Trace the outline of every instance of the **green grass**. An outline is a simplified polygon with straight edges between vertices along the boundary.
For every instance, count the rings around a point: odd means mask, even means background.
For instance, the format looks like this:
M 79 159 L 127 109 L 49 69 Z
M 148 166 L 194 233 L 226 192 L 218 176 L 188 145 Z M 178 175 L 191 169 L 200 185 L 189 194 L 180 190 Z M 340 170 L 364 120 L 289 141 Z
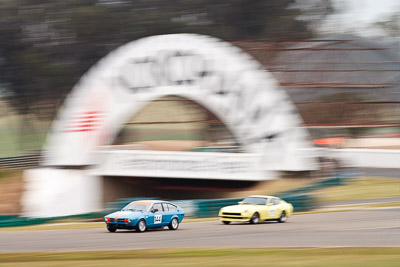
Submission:
M 33 115 L 27 115 L 27 120 L 24 120 L 22 115 L 11 114 L 11 115 L 0 118 L 0 158 L 7 157 L 20 156 L 27 153 L 32 153 L 32 151 L 37 151 L 41 149 L 43 145 L 50 127 L 51 122 L 47 121 L 41 120 Z
M 363 205 L 353 205 L 339 206 L 324 208 L 309 211 L 299 212 L 294 213 L 296 214 L 311 214 L 322 213 L 343 212 L 347 212 L 364 210 L 369 209 L 390 208 L 396 208 L 400 207 L 400 202 L 388 202 L 384 203 L 367 204 Z
M 372 208 L 389 207 L 400 207 L 400 202 L 387 202 L 385 203 L 377 203 L 365 205 L 358 205 L 361 207 Z
M 0 182 L 5 180 L 14 179 L 20 179 L 18 178 L 22 175 L 22 171 L 20 170 L 2 169 L 0 169 Z M 1 183 L 0 185 L 1 187 Z
M 310 267 L 317 266 L 331 267 L 336 266 L 352 266 L 367 267 L 378 266 L 382 267 L 399 266 L 400 260 L 400 248 L 310 248 L 308 249 L 177 249 L 155 250 L 117 251 L 80 252 L 30 253 L 12 253 L 0 254 L 0 266 L 28 266 L 32 267 L 53 266 L 59 267 L 74 266 L 272 266 L 276 267 L 285 266 L 306 266 Z
M 383 203 L 378 203 L 364 204 L 360 204 L 341 206 L 335 206 L 331 208 L 334 209 L 338 211 L 346 211 L 346 209 L 357 210 L 363 209 L 378 208 L 385 208 L 396 207 L 400 207 L 400 202 L 387 202 Z
M 378 198 L 393 197 L 400 197 L 400 179 L 396 178 L 354 178 L 346 185 L 337 186 L 324 189 L 316 191 L 315 193 L 319 193 L 319 198 L 322 202 L 343 201 L 349 200 L 368 199 Z

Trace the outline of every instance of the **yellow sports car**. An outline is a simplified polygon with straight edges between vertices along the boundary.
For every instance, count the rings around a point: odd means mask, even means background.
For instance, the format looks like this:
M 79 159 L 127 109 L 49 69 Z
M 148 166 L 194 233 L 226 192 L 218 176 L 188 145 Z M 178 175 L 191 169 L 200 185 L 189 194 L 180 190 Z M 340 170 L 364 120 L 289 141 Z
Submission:
M 235 205 L 223 207 L 219 212 L 219 216 L 224 224 L 228 224 L 231 222 L 249 222 L 253 224 L 268 220 L 277 220 L 282 223 L 287 221 L 288 217 L 292 215 L 293 211 L 293 207 L 292 204 L 288 203 L 281 199 L 277 197 L 271 196 L 265 196 L 255 195 L 247 197 L 242 201 L 239 202 L 239 205 Z

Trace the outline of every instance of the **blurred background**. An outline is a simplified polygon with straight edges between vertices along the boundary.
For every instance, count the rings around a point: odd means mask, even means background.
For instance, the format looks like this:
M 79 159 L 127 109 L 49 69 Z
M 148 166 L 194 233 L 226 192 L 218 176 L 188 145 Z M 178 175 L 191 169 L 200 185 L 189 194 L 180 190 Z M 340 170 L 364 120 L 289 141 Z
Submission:
M 399 45 L 400 5 L 394 0 L 369 1 L 363 0 L 251 0 L 222 0 L 218 1 L 202 0 L 88 0 L 84 1 L 72 0 L 59 1 L 41 0 L 0 0 L 0 165 L 2 169 L 0 179 L 4 183 L 0 187 L 0 214 L 18 214 L 21 210 L 19 204 L 8 199 L 19 199 L 23 189 L 20 171 L 26 168 L 38 166 L 41 150 L 52 122 L 67 95 L 83 74 L 95 63 L 111 51 L 128 42 L 147 36 L 174 33 L 199 33 L 223 39 L 243 49 L 257 59 L 273 75 L 295 104 L 316 145 L 337 148 L 375 148 L 396 149 L 400 148 L 400 97 L 399 93 L 400 71 Z M 145 142 L 148 147 L 155 146 L 159 149 L 170 150 L 161 140 L 187 140 L 171 150 L 197 150 L 206 142 L 224 150 L 232 149 L 229 133 L 219 121 L 209 115 L 199 106 L 188 100 L 168 97 L 152 102 L 129 122 L 114 145 L 124 145 L 134 142 Z

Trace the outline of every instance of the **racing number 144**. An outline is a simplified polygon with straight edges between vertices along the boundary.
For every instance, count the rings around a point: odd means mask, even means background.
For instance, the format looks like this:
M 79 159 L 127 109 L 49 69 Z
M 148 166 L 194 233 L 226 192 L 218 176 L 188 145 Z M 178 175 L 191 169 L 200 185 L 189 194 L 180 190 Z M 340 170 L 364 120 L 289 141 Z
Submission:
M 158 224 L 162 222 L 162 215 L 154 215 L 154 224 Z

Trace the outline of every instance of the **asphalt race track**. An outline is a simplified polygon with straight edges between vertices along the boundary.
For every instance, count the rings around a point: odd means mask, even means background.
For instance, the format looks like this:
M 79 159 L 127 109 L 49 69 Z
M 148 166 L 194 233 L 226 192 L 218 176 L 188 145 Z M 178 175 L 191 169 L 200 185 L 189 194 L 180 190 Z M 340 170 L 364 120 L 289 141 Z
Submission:
M 217 221 L 186 223 L 182 223 L 177 231 L 172 231 L 167 229 L 161 230 L 152 230 L 142 233 L 131 231 L 120 230 L 115 233 L 109 233 L 105 228 L 70 230 L 55 230 L 4 232 L 0 233 L 0 252 L 60 251 L 116 250 L 176 248 L 256 248 L 281 247 L 400 247 L 400 207 L 394 208 L 381 208 L 371 210 L 338 212 L 295 215 L 291 217 L 287 223 L 282 223 L 269 222 L 256 225 L 242 224 L 236 224 L 224 225 Z

